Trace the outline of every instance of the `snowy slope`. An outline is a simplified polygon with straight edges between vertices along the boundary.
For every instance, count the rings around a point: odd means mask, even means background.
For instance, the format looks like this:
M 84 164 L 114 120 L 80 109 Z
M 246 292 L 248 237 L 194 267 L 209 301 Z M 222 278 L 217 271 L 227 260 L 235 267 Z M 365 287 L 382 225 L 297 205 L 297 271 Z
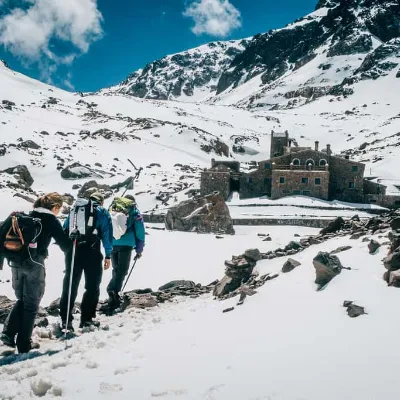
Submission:
M 310 248 L 295 257 L 303 264 L 288 274 L 283 274 L 259 289 L 258 294 L 247 299 L 243 306 L 235 307 L 237 298 L 221 302 L 212 299 L 209 295 L 193 300 L 180 300 L 149 310 L 131 310 L 130 313 L 102 319 L 102 323 L 108 323 L 111 330 L 88 334 L 69 343 L 72 347 L 64 351 L 64 344 L 42 340 L 42 347 L 61 351 L 56 355 L 42 357 L 0 368 L 0 399 L 28 399 L 47 392 L 46 398 L 84 399 L 89 398 L 122 399 L 215 399 L 251 400 L 260 399 L 292 400 L 299 399 L 316 400 L 397 399 L 397 371 L 400 363 L 387 348 L 397 340 L 398 322 L 396 318 L 398 289 L 387 287 L 381 278 L 382 270 L 380 260 L 387 250 L 384 246 L 377 255 L 368 255 L 367 244 L 360 239 L 351 243 L 352 249 L 338 255 L 344 266 L 353 267 L 353 271 L 344 271 L 330 283 L 324 291 L 317 292 L 313 281 L 315 276 L 311 261 L 319 250 L 329 251 L 350 243 L 347 238 L 338 238 Z M 261 228 L 241 228 L 237 239 L 226 238 L 227 242 L 215 240 L 208 243 L 208 253 L 218 252 L 221 244 L 234 254 L 241 252 L 249 242 L 259 245 L 261 249 L 277 247 L 294 233 L 279 227 L 278 231 Z M 351 300 L 366 308 L 368 314 L 351 320 L 342 306 L 344 300 Z M 280 270 L 286 259 L 258 262 L 259 273 L 273 273 Z M 183 258 L 177 258 L 169 266 L 171 274 L 189 265 Z M 204 274 L 206 279 L 222 274 L 221 261 L 217 255 L 214 264 L 215 270 Z M 255 232 L 270 232 L 274 240 L 261 246 Z M 191 234 L 185 234 L 181 244 L 192 244 Z M 159 252 L 158 265 L 165 267 L 164 256 Z M 161 241 L 172 233 L 157 232 Z M 233 305 L 235 310 L 224 315 L 221 311 Z M 311 234 L 313 230 L 298 229 L 299 234 Z M 239 247 L 237 241 L 238 237 L 245 240 Z
M 106 89 L 101 92 L 121 93 L 143 98 L 166 100 L 171 99 L 194 102 L 204 100 L 215 92 L 218 81 L 222 73 L 229 65 L 235 56 L 243 51 L 250 39 L 244 39 L 239 41 L 213 42 L 179 53 L 167 56 L 161 59 L 148 64 L 142 69 L 134 72 L 130 75 L 120 85 Z

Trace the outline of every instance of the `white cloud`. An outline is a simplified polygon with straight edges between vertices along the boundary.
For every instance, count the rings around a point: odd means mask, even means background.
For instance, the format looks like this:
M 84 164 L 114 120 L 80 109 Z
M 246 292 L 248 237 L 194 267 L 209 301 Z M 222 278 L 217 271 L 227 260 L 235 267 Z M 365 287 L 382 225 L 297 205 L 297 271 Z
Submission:
M 206 34 L 214 36 L 224 37 L 230 34 L 234 30 L 241 27 L 241 14 L 239 10 L 235 8 L 233 4 L 228 0 L 195 0 L 187 6 L 183 14 L 184 16 L 192 18 L 194 22 L 192 32 L 197 35 Z
M 91 44 L 102 37 L 103 33 L 101 24 L 103 19 L 101 12 L 97 9 L 97 0 L 25 0 L 25 7 L 10 8 L 0 19 L 0 43 L 13 54 L 31 62 L 36 62 L 40 65 L 61 64 L 71 64 L 76 57 L 87 52 Z M 51 46 L 54 40 L 62 41 L 69 50 L 67 54 L 60 52 L 58 46 Z M 49 69 L 48 73 L 53 73 L 55 69 Z

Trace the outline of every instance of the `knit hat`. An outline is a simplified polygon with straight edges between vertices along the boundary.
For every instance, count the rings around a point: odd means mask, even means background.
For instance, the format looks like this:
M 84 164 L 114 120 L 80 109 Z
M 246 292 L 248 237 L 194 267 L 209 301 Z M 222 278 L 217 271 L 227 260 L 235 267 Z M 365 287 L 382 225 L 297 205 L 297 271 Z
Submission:
M 101 204 L 105 203 L 104 202 L 104 195 L 101 193 L 97 191 L 90 195 L 90 199 L 96 201 Z

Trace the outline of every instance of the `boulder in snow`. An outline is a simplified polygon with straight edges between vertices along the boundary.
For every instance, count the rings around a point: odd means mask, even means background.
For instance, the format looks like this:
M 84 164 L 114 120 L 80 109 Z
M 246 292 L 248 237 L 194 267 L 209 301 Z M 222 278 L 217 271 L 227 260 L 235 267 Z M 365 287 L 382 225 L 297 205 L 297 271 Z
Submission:
M 381 246 L 382 245 L 378 242 L 372 239 L 368 245 L 369 252 L 370 254 L 374 254 Z
M 324 235 L 330 233 L 334 233 L 342 229 L 344 225 L 344 221 L 342 217 L 339 217 L 329 223 L 327 227 L 326 227 L 320 231 L 320 234 Z
M 92 177 L 99 178 L 103 178 L 103 176 L 98 173 L 90 168 L 82 165 L 80 163 L 76 162 L 68 166 L 61 171 L 61 176 L 63 179 L 70 180 L 86 178 Z
M 95 192 L 99 192 L 103 194 L 106 199 L 112 196 L 113 192 L 110 186 L 105 184 L 100 184 L 95 181 L 96 180 L 91 180 L 87 182 L 85 182 L 85 183 L 80 189 L 78 193 L 78 197 L 89 198 L 91 194 Z
M 247 249 L 244 254 L 245 258 L 249 259 L 256 262 L 262 259 L 262 255 L 259 249 L 255 248 L 253 249 Z
M 302 264 L 298 261 L 291 258 L 289 258 L 284 264 L 282 268 L 282 272 L 285 273 L 291 272 L 293 270 L 297 267 L 301 265 Z
M 169 209 L 165 219 L 166 228 L 170 230 L 189 231 L 203 233 L 217 233 L 234 234 L 233 223 L 227 206 L 222 196 L 218 193 L 214 193 L 203 197 L 187 200 L 182 202 L 176 206 Z
M 20 184 L 26 187 L 31 187 L 34 181 L 28 169 L 25 165 L 19 165 L 14 167 L 8 168 L 2 171 L 4 173 L 10 174 L 14 176 L 18 181 Z
M 180 288 L 186 288 L 188 289 L 193 288 L 196 286 L 195 282 L 191 281 L 183 280 L 174 280 L 176 281 L 172 281 L 164 285 L 159 288 L 159 291 L 164 291 L 174 289 L 179 287 Z
M 18 144 L 19 149 L 20 148 L 31 149 L 36 150 L 41 148 L 41 146 L 36 143 L 32 140 L 27 140 Z
M 323 286 L 330 282 L 332 279 L 340 273 L 343 267 L 338 257 L 330 254 L 326 252 L 319 252 L 317 256 L 313 260 L 313 264 L 316 271 L 316 278 L 315 283 L 321 286 Z

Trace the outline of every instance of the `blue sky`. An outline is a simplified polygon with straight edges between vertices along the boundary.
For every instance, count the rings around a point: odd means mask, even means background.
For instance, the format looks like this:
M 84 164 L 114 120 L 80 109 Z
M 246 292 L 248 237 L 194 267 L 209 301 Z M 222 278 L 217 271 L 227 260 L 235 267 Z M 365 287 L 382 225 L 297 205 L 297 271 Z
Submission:
M 118 83 L 133 71 L 158 58 L 215 40 L 239 39 L 280 27 L 314 10 L 317 0 L 108 0 L 0 0 L 0 59 L 6 60 L 10 67 L 30 76 L 69 90 L 92 91 Z

